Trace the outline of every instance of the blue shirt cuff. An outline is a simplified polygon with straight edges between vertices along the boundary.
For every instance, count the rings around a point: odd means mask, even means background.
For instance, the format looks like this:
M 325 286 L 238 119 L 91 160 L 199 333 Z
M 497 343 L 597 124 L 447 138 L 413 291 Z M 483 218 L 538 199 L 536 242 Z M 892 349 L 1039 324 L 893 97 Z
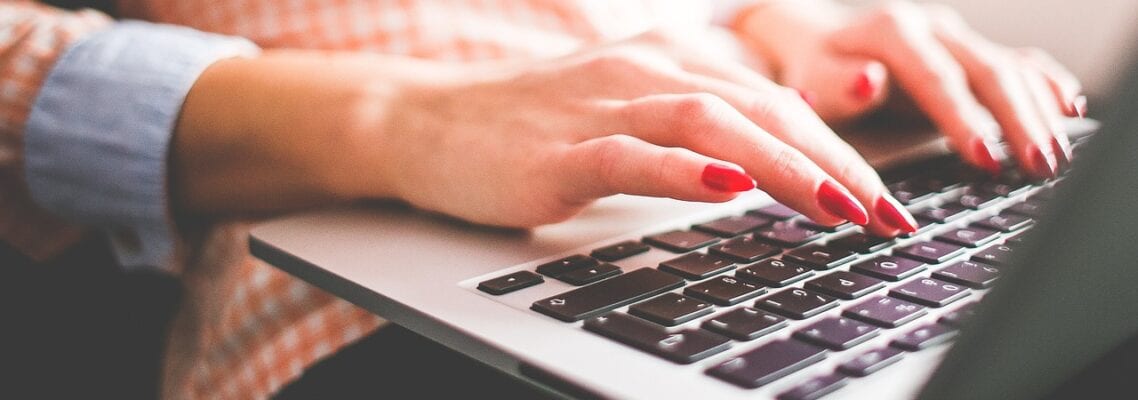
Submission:
M 74 221 L 95 226 L 110 233 L 113 248 L 120 264 L 128 268 L 144 267 L 165 269 L 174 264 L 175 232 L 169 210 L 167 184 L 167 165 L 170 140 L 185 97 L 195 81 L 208 66 L 220 59 L 255 54 L 258 48 L 245 39 L 209 34 L 182 27 L 133 21 L 125 21 L 81 39 L 63 53 L 51 70 L 35 101 L 26 125 L 25 140 L 25 173 L 33 201 L 47 210 Z

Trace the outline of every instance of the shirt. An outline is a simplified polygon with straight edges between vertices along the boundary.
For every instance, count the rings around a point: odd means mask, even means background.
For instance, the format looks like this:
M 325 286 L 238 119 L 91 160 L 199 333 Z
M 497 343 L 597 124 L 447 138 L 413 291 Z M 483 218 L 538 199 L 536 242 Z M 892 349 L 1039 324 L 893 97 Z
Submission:
M 46 260 L 89 234 L 108 232 L 118 239 L 120 253 L 135 253 L 137 260 L 159 260 L 155 266 L 180 275 L 185 284 L 183 303 L 171 326 L 163 370 L 163 396 L 169 398 L 264 398 L 300 375 L 307 366 L 363 336 L 383 322 L 378 317 L 262 263 L 247 254 L 245 225 L 236 220 L 210 227 L 204 235 L 188 237 L 169 228 L 167 220 L 130 221 L 132 213 L 85 210 L 49 199 L 53 193 L 66 193 L 59 182 L 28 172 L 54 168 L 49 153 L 44 146 L 79 152 L 95 143 L 114 143 L 131 148 L 141 139 L 161 142 L 143 148 L 161 148 L 162 138 L 108 139 L 98 135 L 135 135 L 158 124 L 119 130 L 60 128 L 61 136 L 42 135 L 54 124 L 37 122 L 58 117 L 65 111 L 48 108 L 55 90 L 66 87 L 68 73 L 84 80 L 82 71 L 68 70 L 73 55 L 102 49 L 116 42 L 108 32 L 159 31 L 202 46 L 209 57 L 192 60 L 181 76 L 168 76 L 167 87 L 184 87 L 168 83 L 194 76 L 210 59 L 251 53 L 234 38 L 246 38 L 262 48 L 306 48 L 377 52 L 451 61 L 551 57 L 567 54 L 588 45 L 628 37 L 655 27 L 707 25 L 713 17 L 711 2 L 659 0 L 167 0 L 120 0 L 118 10 L 127 18 L 182 26 L 233 37 L 229 39 L 151 25 L 124 26 L 95 11 L 61 11 L 24 0 L 0 0 L 0 239 L 35 259 Z M 126 186 L 124 190 L 151 210 L 148 215 L 161 215 L 166 206 L 161 183 L 149 181 L 149 189 Z M 720 3 L 719 20 L 726 21 L 745 0 Z M 24 142 L 29 131 L 42 142 L 28 148 Z M 181 99 L 176 92 L 183 88 L 159 93 L 167 99 Z M 172 238 L 153 240 L 161 231 L 172 234 Z M 183 244 L 156 249 L 165 240 Z M 140 235 L 140 243 L 130 243 L 129 235 Z

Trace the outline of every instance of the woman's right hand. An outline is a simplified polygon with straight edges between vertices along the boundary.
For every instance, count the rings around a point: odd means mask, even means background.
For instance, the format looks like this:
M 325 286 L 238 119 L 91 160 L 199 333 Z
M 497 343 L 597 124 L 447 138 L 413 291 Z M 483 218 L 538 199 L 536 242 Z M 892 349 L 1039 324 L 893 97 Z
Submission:
M 342 172 L 357 177 L 373 174 L 382 184 L 366 178 L 353 195 L 363 197 L 394 195 L 420 207 L 479 223 L 527 228 L 568 219 L 597 198 L 619 193 L 668 197 L 692 201 L 723 202 L 755 186 L 819 223 L 836 224 L 846 220 L 865 225 L 875 234 L 889 236 L 916 229 L 912 216 L 891 197 L 873 169 L 818 118 L 795 91 L 779 86 L 741 65 L 693 44 L 691 37 L 651 32 L 625 41 L 609 44 L 557 59 L 506 67 L 457 67 L 449 79 L 405 85 L 383 125 L 356 138 L 349 159 L 360 160 L 356 168 Z
M 171 153 L 171 194 L 176 212 L 222 216 L 274 213 L 346 200 L 396 197 L 422 208 L 478 223 L 514 227 L 530 227 L 566 220 L 597 198 L 620 193 L 722 203 L 755 186 L 821 224 L 836 224 L 845 220 L 867 225 L 872 233 L 886 236 L 915 229 L 912 217 L 889 194 L 872 168 L 816 116 L 798 94 L 708 49 L 712 42 L 697 34 L 674 35 L 652 32 L 556 59 L 519 63 L 455 64 L 370 54 L 269 51 L 254 59 L 223 60 L 208 68 L 190 91 L 177 126 Z

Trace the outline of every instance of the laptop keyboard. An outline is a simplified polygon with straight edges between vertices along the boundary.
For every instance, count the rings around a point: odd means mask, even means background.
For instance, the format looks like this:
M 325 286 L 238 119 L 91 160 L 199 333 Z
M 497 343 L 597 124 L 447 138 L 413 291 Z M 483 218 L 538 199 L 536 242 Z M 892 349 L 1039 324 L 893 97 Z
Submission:
M 743 388 L 758 388 L 838 354 L 857 353 L 830 373 L 802 378 L 779 398 L 816 398 L 890 366 L 906 356 L 952 340 L 983 294 L 996 283 L 1024 235 L 1045 211 L 1045 205 L 1062 179 L 1031 183 L 1011 171 L 998 178 L 985 177 L 949 158 L 921 163 L 885 179 L 894 196 L 913 213 L 922 229 L 897 239 L 877 238 L 848 223 L 836 227 L 820 226 L 779 203 L 691 226 L 596 248 L 587 254 L 578 254 L 481 282 L 477 289 L 496 296 L 540 285 L 547 277 L 580 287 L 533 302 L 530 310 L 575 326 L 661 358 L 661 362 L 688 364 L 718 356 L 704 374 Z M 675 255 L 650 267 L 624 262 L 654 250 Z M 862 344 L 886 334 L 889 345 L 868 348 Z M 759 347 L 738 345 L 767 338 Z M 772 333 L 793 331 L 772 340 Z

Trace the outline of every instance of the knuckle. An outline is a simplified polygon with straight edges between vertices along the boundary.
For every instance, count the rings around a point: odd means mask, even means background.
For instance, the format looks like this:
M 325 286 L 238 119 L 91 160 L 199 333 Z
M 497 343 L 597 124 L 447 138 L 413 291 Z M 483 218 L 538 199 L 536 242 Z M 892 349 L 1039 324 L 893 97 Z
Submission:
M 774 150 L 771 160 L 770 171 L 775 176 L 785 177 L 790 176 L 796 172 L 800 163 L 804 156 L 796 150 L 788 146 L 779 146 L 779 148 Z
M 697 134 L 718 122 L 725 110 L 730 107 L 724 100 L 710 93 L 693 93 L 681 97 L 674 102 L 671 117 L 674 124 L 682 128 L 682 133 L 689 134 Z
M 593 149 L 593 160 L 589 160 L 595 167 L 596 177 L 601 185 L 609 191 L 614 190 L 618 185 L 618 176 L 621 170 L 621 164 L 631 146 L 635 140 L 631 137 L 626 135 L 612 135 L 597 140 Z
M 781 87 L 764 95 L 753 98 L 749 105 L 751 113 L 768 128 L 774 128 L 784 126 L 788 122 L 794 119 L 797 110 L 809 109 L 802 97 L 794 90 L 789 88 Z

